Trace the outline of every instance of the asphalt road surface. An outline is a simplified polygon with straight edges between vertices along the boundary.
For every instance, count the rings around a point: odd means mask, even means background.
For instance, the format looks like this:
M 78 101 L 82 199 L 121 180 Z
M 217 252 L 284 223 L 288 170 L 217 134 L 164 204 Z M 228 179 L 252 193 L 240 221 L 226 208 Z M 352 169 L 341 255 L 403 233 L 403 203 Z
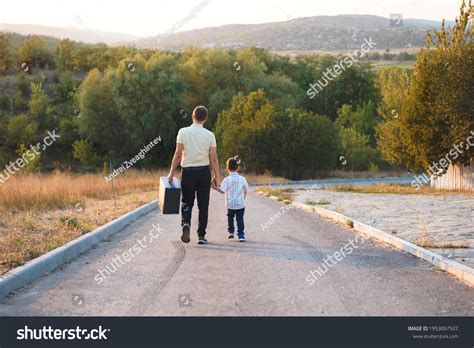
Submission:
M 394 316 L 442 315 L 463 316 L 474 316 L 474 289 L 464 285 L 453 277 L 410 255 L 396 251 L 377 242 L 366 240 L 349 228 L 327 221 L 316 215 L 294 209 L 284 210 L 284 204 L 250 193 L 245 216 L 247 243 L 227 240 L 226 213 L 223 196 L 213 191 L 211 198 L 210 215 L 207 239 L 209 245 L 197 245 L 196 220 L 194 215 L 191 244 L 180 243 L 179 215 L 163 215 L 157 211 L 148 214 L 70 263 L 30 284 L 16 293 L 0 301 L 0 315 L 62 315 L 211 316 L 276 316 L 280 315 L 301 316 L 369 315 Z M 268 229 L 262 230 L 262 225 L 277 213 L 281 214 Z M 314 280 L 309 273 L 319 267 L 324 272 Z M 346 256 L 333 257 L 342 249 Z M 332 256 L 330 263 L 327 255 Z

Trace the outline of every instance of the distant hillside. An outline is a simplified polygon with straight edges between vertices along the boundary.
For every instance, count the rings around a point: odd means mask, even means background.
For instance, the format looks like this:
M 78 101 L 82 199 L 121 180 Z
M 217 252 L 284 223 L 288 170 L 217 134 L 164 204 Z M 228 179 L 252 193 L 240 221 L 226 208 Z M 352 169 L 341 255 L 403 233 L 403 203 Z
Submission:
M 41 25 L 27 24 L 0 24 L 0 31 L 17 33 L 24 35 L 31 35 L 31 34 L 44 36 L 48 36 L 61 39 L 67 38 L 75 41 L 87 43 L 99 43 L 114 44 L 125 41 L 133 41 L 139 39 L 139 36 L 121 33 L 117 33 L 101 31 L 98 30 L 67 27 L 53 27 Z
M 427 20 L 410 19 L 404 20 L 402 27 L 391 27 L 389 18 L 369 15 L 340 15 L 338 16 L 320 16 L 294 19 L 289 21 L 260 24 L 244 25 L 236 24 L 174 33 L 163 38 L 155 37 L 136 40 L 134 44 L 139 48 L 154 48 L 174 50 L 179 50 L 191 45 L 203 47 L 220 47 L 237 48 L 249 45 L 277 50 L 346 50 L 359 48 L 364 39 L 371 37 L 377 44 L 377 48 L 403 48 L 416 47 L 425 42 L 425 30 L 439 27 L 441 23 Z

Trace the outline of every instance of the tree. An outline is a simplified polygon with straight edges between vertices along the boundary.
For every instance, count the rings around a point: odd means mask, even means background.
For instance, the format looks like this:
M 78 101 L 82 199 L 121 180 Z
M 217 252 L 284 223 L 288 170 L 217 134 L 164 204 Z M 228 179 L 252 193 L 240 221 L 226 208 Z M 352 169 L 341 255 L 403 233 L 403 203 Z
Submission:
M 387 159 L 393 163 L 405 165 L 414 170 L 427 170 L 433 163 L 437 163 L 443 158 L 450 154 L 450 159 L 453 163 L 468 163 L 473 157 L 473 147 L 466 148 L 460 153 L 450 153 L 454 145 L 466 140 L 474 126 L 474 100 L 471 95 L 474 82 L 474 39 L 471 25 L 472 11 L 471 0 L 467 6 L 463 0 L 460 11 L 460 15 L 453 27 L 447 30 L 443 21 L 441 29 L 427 34 L 427 48 L 421 50 L 418 56 L 410 82 L 408 93 L 400 108 L 399 117 L 394 120 L 386 120 L 379 130 L 379 143 L 383 153 Z M 437 174 L 442 174 L 448 167 L 444 166 Z M 402 144 L 397 146 L 396 142 Z
M 41 162 L 42 155 L 41 153 L 36 151 L 32 151 L 31 149 L 26 147 L 24 144 L 20 144 L 19 147 L 16 152 L 18 156 L 22 156 L 25 155 L 23 158 L 26 158 L 25 162 L 26 162 L 23 170 L 27 172 L 33 172 L 38 170 Z M 28 153 L 27 155 L 24 154 Z
M 0 32 L 0 75 L 5 74 L 10 65 L 10 58 L 9 43 L 10 45 L 9 39 L 5 34 Z
M 230 51 L 222 48 L 210 49 L 205 49 L 192 47 L 184 51 L 177 66 L 178 71 L 184 76 L 188 86 L 187 101 L 189 105 L 209 105 L 209 119 L 206 127 L 213 128 L 216 122 L 216 115 L 224 109 L 229 107 L 233 96 L 239 91 L 245 94 L 264 86 L 260 83 L 265 79 L 265 65 L 260 59 L 260 52 L 252 48 L 246 48 L 235 51 Z
M 375 127 L 378 121 L 374 105 L 370 100 L 368 103 L 362 104 L 355 107 L 348 105 L 343 105 L 338 111 L 338 116 L 335 122 L 337 128 L 353 128 L 359 133 L 368 136 L 369 141 L 374 144 L 375 138 Z
M 78 121 L 80 133 L 91 142 L 108 152 L 107 155 L 118 157 L 122 152 L 124 146 L 128 146 L 128 139 L 125 125 L 121 118 L 114 100 L 114 96 L 107 80 L 98 69 L 91 70 L 82 84 L 78 96 L 78 101 L 80 116 Z
M 6 134 L 7 145 L 8 144 L 15 147 L 21 144 L 31 144 L 33 141 L 37 131 L 38 126 L 36 122 L 31 122 L 27 114 L 23 114 L 9 118 Z
M 406 99 L 408 91 L 411 74 L 409 70 L 395 67 L 385 69 L 381 69 L 378 73 L 377 81 L 381 92 L 382 100 L 378 108 L 378 112 L 384 120 L 376 126 L 376 132 L 377 142 L 383 156 L 388 162 L 395 164 L 403 164 L 406 152 L 406 147 L 404 143 L 400 142 L 400 127 L 401 123 L 400 116 L 402 106 Z
M 68 39 L 65 39 L 60 41 L 56 49 L 56 63 L 58 68 L 63 70 L 72 71 L 77 68 L 78 62 L 77 49 L 77 45 L 75 42 Z
M 269 139 L 273 139 L 273 159 L 270 165 L 270 170 L 273 174 L 283 176 L 293 180 L 314 177 L 315 173 L 327 171 L 334 169 L 336 164 L 338 149 L 338 138 L 337 130 L 332 121 L 326 116 L 315 115 L 309 112 L 298 109 L 291 109 L 284 113 L 279 115 L 275 121 L 277 125 L 269 135 Z M 277 168 L 271 166 L 271 164 L 278 164 Z
M 310 99 L 309 110 L 317 114 L 328 115 L 332 119 L 336 119 L 337 111 L 343 104 L 356 105 L 363 104 L 372 101 L 375 105 L 378 104 L 380 97 L 378 89 L 376 86 L 376 76 L 368 64 L 355 64 L 351 66 L 343 64 L 347 68 L 331 80 L 325 80 L 323 75 L 328 69 L 332 69 L 339 61 L 332 57 L 323 57 L 313 72 L 313 83 L 320 81 L 324 88 L 318 93 L 314 99 Z
M 268 166 L 269 156 L 271 149 L 271 144 L 268 143 L 269 139 L 266 136 L 268 128 L 272 126 L 272 121 L 275 111 L 273 104 L 266 96 L 264 91 L 261 89 L 245 96 L 241 92 L 233 98 L 230 108 L 220 113 L 218 119 L 215 131 L 219 144 L 218 149 L 220 156 L 224 159 L 238 155 L 243 159 L 246 168 L 252 171 L 259 172 L 263 172 Z
M 157 137 L 161 137 L 160 150 L 156 150 L 149 153 L 140 165 L 165 163 L 169 158 L 169 154 L 175 146 L 175 138 L 178 127 L 189 124 L 190 118 L 184 119 L 180 113 L 181 109 L 188 110 L 188 105 L 185 98 L 185 82 L 183 78 L 176 70 L 176 60 L 173 55 L 165 53 L 157 53 L 146 61 L 139 54 L 133 58 L 120 62 L 117 68 L 109 68 L 102 74 L 97 68 L 90 72 L 81 87 L 78 97 L 78 102 L 81 115 L 79 122 L 82 135 L 97 147 L 100 152 L 114 160 L 125 160 L 136 154 L 142 148 Z
M 78 140 L 73 143 L 73 157 L 79 160 L 85 166 L 97 166 L 100 159 L 97 155 L 91 144 L 86 140 Z
M 317 116 L 299 109 L 279 110 L 266 95 L 263 88 L 250 93 L 246 96 L 240 93 L 233 98 L 231 106 L 219 114 L 215 132 L 218 140 L 218 148 L 221 158 L 226 158 L 238 155 L 242 158 L 245 169 L 259 173 L 269 171 L 273 174 L 287 177 L 291 179 L 299 179 L 312 174 L 316 171 L 323 171 L 333 169 L 336 162 L 338 144 L 337 131 L 329 118 L 322 116 Z
M 340 128 L 340 147 L 348 168 L 357 171 L 363 171 L 368 169 L 370 165 L 378 162 L 378 152 L 376 149 L 369 147 L 369 141 L 370 137 L 368 135 L 360 133 L 353 127 L 349 128 Z
M 32 82 L 31 87 L 32 94 L 29 103 L 29 114 L 38 124 L 40 130 L 44 130 L 51 129 L 53 126 L 52 108 L 50 106 L 48 97 L 44 91 L 41 83 L 36 84 Z
M 48 66 L 50 67 L 54 67 L 54 58 L 52 53 L 46 48 L 42 39 L 36 36 L 34 36 L 28 39 L 27 39 L 20 44 L 17 49 L 17 62 L 18 66 L 25 64 L 30 67 L 37 67 L 44 68 Z

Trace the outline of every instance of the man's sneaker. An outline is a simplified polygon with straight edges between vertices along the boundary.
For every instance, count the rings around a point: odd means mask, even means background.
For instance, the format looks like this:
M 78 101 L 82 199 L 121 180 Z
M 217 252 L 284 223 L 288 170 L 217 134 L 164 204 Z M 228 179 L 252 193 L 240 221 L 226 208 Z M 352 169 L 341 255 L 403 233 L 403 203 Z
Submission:
M 234 239 L 234 234 L 230 233 L 229 232 L 227 239 Z
M 205 238 L 204 236 L 199 236 L 198 239 L 198 244 L 208 244 L 208 242 Z
M 238 237 L 239 241 L 240 242 L 245 242 L 246 240 L 244 236 L 240 236 Z
M 189 243 L 190 241 L 190 226 L 188 224 L 184 224 L 182 227 L 182 232 L 181 241 L 184 243 Z

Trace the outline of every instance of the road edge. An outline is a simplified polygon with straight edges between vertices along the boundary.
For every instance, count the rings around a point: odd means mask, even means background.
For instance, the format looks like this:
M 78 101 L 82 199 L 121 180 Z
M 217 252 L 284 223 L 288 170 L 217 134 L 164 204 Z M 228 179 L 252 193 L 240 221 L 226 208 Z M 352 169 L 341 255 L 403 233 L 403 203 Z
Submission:
M 364 233 L 373 238 L 388 244 L 396 249 L 409 253 L 434 265 L 439 269 L 455 276 L 464 283 L 474 288 L 474 269 L 458 262 L 450 259 L 407 241 L 392 235 L 384 231 L 344 215 L 340 213 L 323 208 L 311 206 L 300 202 L 294 202 L 292 205 L 297 208 L 303 210 L 316 213 L 324 217 L 353 228 L 356 232 Z
M 292 202 L 291 205 L 299 209 L 312 213 L 316 213 L 321 216 L 352 228 L 357 232 L 364 233 L 373 238 L 389 245 L 398 250 L 403 251 L 422 259 L 430 263 L 439 269 L 453 275 L 465 284 L 474 288 L 474 269 L 458 262 L 450 259 L 388 233 L 384 231 L 334 211 L 319 207 L 312 206 L 298 202 Z M 277 201 L 281 201 L 278 197 L 260 193 L 258 194 Z
M 63 264 L 76 258 L 80 255 L 111 235 L 120 231 L 134 221 L 146 214 L 158 208 L 157 200 L 154 200 L 105 224 L 86 234 L 40 256 L 27 262 L 23 265 L 11 270 L 4 275 L 0 277 L 0 299 L 14 291 L 26 285 L 39 278 L 45 274 L 54 270 Z

